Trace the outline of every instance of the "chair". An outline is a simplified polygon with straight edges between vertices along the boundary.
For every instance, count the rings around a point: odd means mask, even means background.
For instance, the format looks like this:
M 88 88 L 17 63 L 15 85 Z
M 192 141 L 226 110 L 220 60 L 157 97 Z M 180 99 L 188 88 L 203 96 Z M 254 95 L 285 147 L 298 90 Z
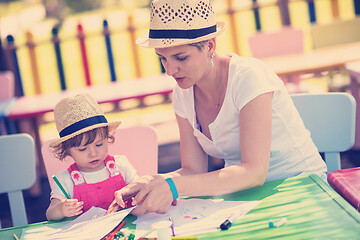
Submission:
M 347 93 L 324 93 L 320 94 L 295 94 L 291 95 L 293 101 L 303 121 L 305 126 L 310 132 L 313 140 L 319 152 L 324 153 L 325 161 L 329 172 L 336 170 L 341 169 L 340 157 L 340 153 L 353 147 L 355 136 L 355 112 L 356 104 L 353 96 Z
M 281 30 L 274 32 L 265 32 L 259 31 L 249 38 L 249 44 L 253 57 L 258 58 L 264 58 L 285 55 L 298 53 L 302 53 L 304 50 L 304 34 L 302 30 L 293 28 L 288 26 L 288 27 L 284 26 Z M 280 76 L 282 80 L 286 83 L 289 81 L 298 86 L 300 79 L 299 75 L 292 75 L 290 76 Z
M 158 148 L 157 135 L 154 128 L 147 126 L 135 126 L 137 127 L 124 128 L 120 128 L 114 131 L 115 142 L 109 145 L 109 153 L 115 155 L 125 155 L 135 168 L 139 176 L 159 173 L 158 172 Z M 52 187 L 53 181 L 52 176 L 65 169 L 73 163 L 73 161 L 70 156 L 66 161 L 61 161 L 55 157 L 49 145 L 51 140 L 44 142 L 42 149 L 42 154 L 50 186 Z
M 260 58 L 264 58 L 268 57 L 285 55 L 289 54 L 300 53 L 304 51 L 304 35 L 302 30 L 289 27 L 284 27 L 280 30 L 275 32 L 265 32 L 259 31 L 254 35 L 249 38 L 249 43 L 253 57 Z
M 345 68 L 350 77 L 350 91 L 355 100 L 358 107 L 356 109 L 356 121 L 355 140 L 354 149 L 360 149 L 360 96 L 359 92 L 360 88 L 359 83 L 360 85 L 360 61 L 356 61 L 358 62 L 352 62 L 345 64 Z
M 22 191 L 31 187 L 35 181 L 36 174 L 35 165 L 35 146 L 33 138 L 27 134 L 14 134 L 10 135 L 0 136 L 0 193 L 7 193 L 8 195 L 13 226 L 19 226 L 28 224 Z
M 11 132 L 14 127 L 7 119 L 8 109 L 10 109 L 10 105 L 16 100 L 14 100 L 15 92 L 15 81 L 13 73 L 11 71 L 7 71 L 1 72 L 0 70 L 0 135 L 1 135 L 5 134 L 3 132 L 7 133 Z
M 14 97 L 15 93 L 15 82 L 13 73 L 9 71 L 4 71 L 6 72 L 0 72 L 0 101 L 2 101 L 10 99 Z

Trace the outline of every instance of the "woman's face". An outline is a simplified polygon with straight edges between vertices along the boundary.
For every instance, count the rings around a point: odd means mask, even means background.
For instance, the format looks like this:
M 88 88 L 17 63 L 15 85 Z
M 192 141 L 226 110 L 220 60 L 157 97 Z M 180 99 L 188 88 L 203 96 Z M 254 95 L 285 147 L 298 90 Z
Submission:
M 183 46 L 178 46 L 166 48 L 156 48 L 155 51 L 159 57 L 168 75 L 173 77 L 181 88 L 186 89 L 192 86 L 200 81 L 205 78 L 206 74 L 208 74 L 211 66 L 210 63 L 209 52 L 205 50 L 206 49 L 201 50 L 194 46 L 186 45 L 181 45 Z

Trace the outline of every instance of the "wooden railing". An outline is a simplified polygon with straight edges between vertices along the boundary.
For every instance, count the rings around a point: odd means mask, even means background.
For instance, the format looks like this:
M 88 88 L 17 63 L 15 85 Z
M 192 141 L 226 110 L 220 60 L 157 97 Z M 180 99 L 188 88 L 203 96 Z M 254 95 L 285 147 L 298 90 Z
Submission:
M 77 25 L 77 35 L 64 38 L 59 37 L 59 29 L 56 25 L 52 30 L 52 37 L 44 41 L 35 41 L 32 32 L 26 32 L 26 40 L 25 44 L 16 45 L 16 40 L 13 35 L 8 35 L 1 45 L 5 48 L 7 65 L 14 74 L 16 79 L 17 96 L 27 95 L 40 94 L 47 92 L 64 90 L 68 88 L 74 88 L 67 84 L 75 79 L 66 79 L 65 68 L 64 62 L 68 61 L 76 54 L 80 54 L 81 64 L 84 80 L 80 85 L 89 86 L 100 82 L 103 83 L 147 76 L 162 72 L 163 69 L 155 54 L 152 55 L 153 59 L 146 59 L 148 55 L 144 54 L 144 50 L 135 45 L 135 40 L 140 32 L 144 32 L 145 27 L 143 22 L 134 21 L 135 15 L 132 11 L 127 14 L 127 27 L 123 29 L 111 31 L 107 18 L 103 20 L 103 29 L 97 33 L 85 33 L 86 30 L 80 21 Z M 293 11 L 293 4 L 301 2 L 307 5 L 308 27 L 318 22 L 317 12 L 317 5 L 326 3 L 330 8 L 332 21 L 339 18 L 350 18 L 360 14 L 360 0 L 250 0 L 216 0 L 213 5 L 220 6 L 227 6 L 215 11 L 220 18 L 226 18 L 229 25 L 228 29 L 229 35 L 223 42 L 227 41 L 227 44 L 221 44 L 228 47 L 224 51 L 228 50 L 243 55 L 249 55 L 249 50 L 246 44 L 247 35 L 262 30 L 266 31 L 265 23 L 268 21 L 275 21 L 279 20 L 281 26 L 293 25 L 291 18 Z M 88 41 L 95 37 L 103 36 L 106 53 L 108 70 L 104 71 L 110 78 L 98 80 L 99 77 L 92 76 L 91 72 L 92 68 L 98 67 L 90 64 L 89 53 L 95 49 L 88 48 Z M 115 34 L 125 34 L 129 40 L 128 46 L 131 57 L 125 63 L 127 68 L 134 72 L 130 77 L 120 78 L 116 67 L 114 55 L 118 56 L 122 54 L 114 51 L 113 38 Z M 47 81 L 54 81 L 53 85 L 58 86 L 51 90 L 44 86 L 44 74 L 39 74 L 39 69 L 46 65 L 43 61 L 52 57 L 50 53 L 48 57 L 39 56 L 38 48 L 47 44 L 52 44 L 54 52 L 52 53 L 55 59 L 57 72 L 49 71 L 46 74 Z M 245 18 L 241 15 L 245 12 L 252 13 L 253 19 L 247 17 L 246 21 L 255 23 L 255 28 L 246 33 L 240 24 L 239 18 Z M 78 41 L 79 49 L 73 49 L 71 56 L 63 54 L 63 45 L 70 41 Z M 276 8 L 279 16 L 272 15 L 272 20 L 261 14 L 269 8 Z M 341 13 L 340 8 L 340 4 L 344 4 L 345 1 L 351 5 L 352 12 L 346 13 Z M 151 62 L 155 62 L 151 71 L 145 71 L 144 65 Z M 27 86 L 33 86 L 33 91 L 24 86 L 24 82 L 28 82 Z M 28 67 L 31 70 L 25 71 L 26 68 L 24 62 L 29 62 Z M 27 49 L 28 54 L 24 54 L 24 49 Z M 104 61 L 99 58 L 95 62 Z M 144 16 L 145 21 L 148 16 Z M 95 77 L 98 81 L 93 81 Z M 54 82 L 58 79 L 57 83 Z

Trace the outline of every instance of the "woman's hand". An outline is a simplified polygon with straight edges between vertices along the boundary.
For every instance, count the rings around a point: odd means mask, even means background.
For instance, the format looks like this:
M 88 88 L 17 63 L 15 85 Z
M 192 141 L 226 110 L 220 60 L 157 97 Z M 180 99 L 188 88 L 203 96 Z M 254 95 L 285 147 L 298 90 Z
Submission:
M 135 197 L 132 198 L 132 203 L 137 206 L 132 212 L 132 214 L 138 216 L 148 212 L 166 213 L 173 201 L 173 197 L 170 188 L 162 175 L 152 175 L 150 176 L 144 176 L 139 178 L 132 183 L 119 190 L 115 194 L 115 199 L 108 209 L 107 214 L 117 211 L 120 207 L 123 208 L 125 207 L 124 198 L 134 193 L 138 192 Z

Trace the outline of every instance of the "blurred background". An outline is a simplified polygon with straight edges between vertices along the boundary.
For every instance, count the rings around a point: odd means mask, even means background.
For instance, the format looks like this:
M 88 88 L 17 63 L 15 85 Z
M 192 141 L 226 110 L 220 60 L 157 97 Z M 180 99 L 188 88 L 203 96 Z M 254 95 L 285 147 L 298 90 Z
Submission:
M 135 39 L 147 32 L 150 0 L 24 0 L 20 1 L 0 0 L 0 27 L 1 47 L 4 53 L 0 62 L 0 73 L 11 72 L 15 79 L 15 97 L 32 97 L 44 94 L 55 94 L 62 91 L 106 84 L 113 82 L 131 82 L 141 78 L 156 77 L 164 72 L 160 62 L 153 50 L 135 46 Z M 300 48 L 299 52 L 309 52 L 322 47 L 315 45 L 314 32 L 318 27 L 345 22 L 356 22 L 351 32 L 359 32 L 360 0 L 214 0 L 213 5 L 218 19 L 228 22 L 228 29 L 218 38 L 217 49 L 218 54 L 236 53 L 243 56 L 256 57 L 255 50 L 250 44 L 250 39 L 260 34 L 276 33 L 289 28 L 301 31 Z M 166 172 L 180 167 L 178 142 L 179 138 L 175 119 L 168 96 L 158 94 L 147 98 L 123 101 L 116 106 L 109 104 L 103 104 L 108 119 L 121 119 L 124 127 L 138 125 L 151 125 L 157 130 L 159 139 L 159 172 Z M 344 69 L 332 69 L 324 72 L 300 75 L 301 81 L 284 80 L 290 92 L 308 92 L 349 91 L 350 78 Z M 44 168 L 39 158 L 40 185 L 24 193 L 30 223 L 45 220 L 45 211 L 49 203 L 49 189 Z M 39 132 L 38 140 L 42 142 L 58 136 L 53 119 L 52 112 L 37 117 Z M 342 155 L 342 168 L 359 166 L 359 149 L 354 149 Z M 3 226 L 10 226 L 7 197 L 1 193 L 0 198 L 0 216 Z M 16 122 L 17 131 L 21 131 L 22 126 L 27 124 L 25 118 L 22 123 Z M 221 167 L 221 163 L 213 163 L 212 170 Z M 293 44 L 297 41 L 284 38 Z

